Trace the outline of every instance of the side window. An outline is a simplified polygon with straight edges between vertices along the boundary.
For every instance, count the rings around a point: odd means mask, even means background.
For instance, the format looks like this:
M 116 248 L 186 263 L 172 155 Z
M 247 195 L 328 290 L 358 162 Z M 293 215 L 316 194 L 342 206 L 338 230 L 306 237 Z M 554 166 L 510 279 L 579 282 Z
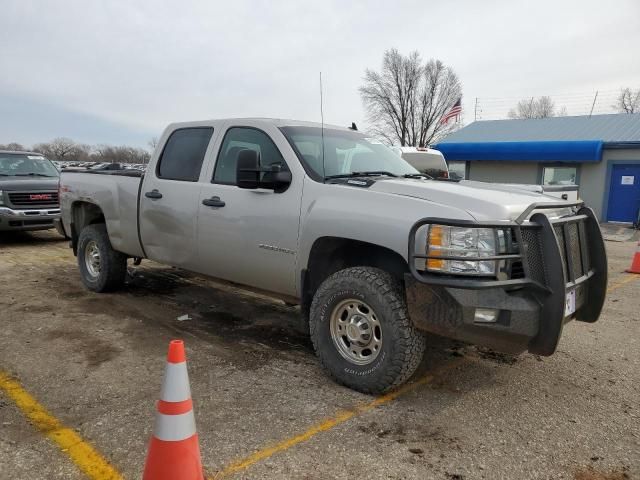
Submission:
M 577 176 L 577 167 L 565 167 L 545 166 L 543 173 L 543 185 L 575 185 Z
M 188 181 L 194 182 L 198 180 L 203 162 L 205 153 L 213 132 L 213 128 L 206 127 L 180 129 L 173 132 L 167 141 L 160 158 L 157 169 L 157 176 L 164 179 Z
M 258 152 L 261 166 L 266 167 L 274 165 L 279 165 L 282 170 L 289 170 L 281 154 L 269 136 L 265 133 L 257 129 L 246 127 L 232 127 L 226 133 L 217 158 L 212 182 L 232 185 L 236 185 L 236 167 L 238 155 L 243 149 L 250 149 Z

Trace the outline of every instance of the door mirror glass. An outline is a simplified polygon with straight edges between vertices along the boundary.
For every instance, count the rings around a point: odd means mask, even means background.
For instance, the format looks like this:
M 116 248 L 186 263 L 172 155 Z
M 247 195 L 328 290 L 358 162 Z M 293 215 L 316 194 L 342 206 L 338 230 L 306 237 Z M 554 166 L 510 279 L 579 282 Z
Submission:
M 245 189 L 257 189 L 260 185 L 260 178 L 261 170 L 259 164 L 259 159 L 258 154 L 255 150 L 243 149 L 238 154 L 236 169 L 236 175 L 237 187 Z

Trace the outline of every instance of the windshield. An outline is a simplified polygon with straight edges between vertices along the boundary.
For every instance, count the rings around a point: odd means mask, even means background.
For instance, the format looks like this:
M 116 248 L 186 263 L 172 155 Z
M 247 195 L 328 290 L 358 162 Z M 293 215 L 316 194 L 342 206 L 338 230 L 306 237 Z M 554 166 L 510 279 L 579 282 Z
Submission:
M 0 176 L 35 176 L 58 177 L 59 173 L 53 164 L 47 159 L 40 155 L 16 154 L 10 154 L 0 153 Z
M 358 132 L 324 128 L 324 133 L 320 127 L 290 126 L 281 129 L 308 172 L 318 181 L 338 175 L 349 175 L 354 173 L 383 172 L 398 176 L 418 174 L 419 172 L 394 152 L 377 140 Z M 323 160 L 323 136 L 324 138 L 324 163 Z

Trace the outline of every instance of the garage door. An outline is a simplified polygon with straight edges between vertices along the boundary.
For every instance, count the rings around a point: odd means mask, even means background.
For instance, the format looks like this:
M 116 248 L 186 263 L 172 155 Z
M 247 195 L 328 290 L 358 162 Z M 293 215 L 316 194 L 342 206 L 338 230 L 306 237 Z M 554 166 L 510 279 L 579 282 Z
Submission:
M 609 197 L 607 217 L 608 221 L 627 222 L 635 222 L 637 218 L 640 205 L 640 162 L 639 164 L 621 165 L 614 165 L 612 171 Z

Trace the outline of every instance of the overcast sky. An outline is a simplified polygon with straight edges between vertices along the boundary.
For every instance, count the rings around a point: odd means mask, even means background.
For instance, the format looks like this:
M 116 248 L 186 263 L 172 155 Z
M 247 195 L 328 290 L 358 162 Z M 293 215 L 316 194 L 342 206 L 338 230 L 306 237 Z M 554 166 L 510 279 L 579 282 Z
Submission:
M 379 68 L 384 50 L 395 47 L 404 53 L 417 49 L 425 59 L 438 58 L 457 72 L 463 85 L 465 121 L 473 120 L 474 97 L 516 98 L 547 94 L 588 94 L 597 90 L 611 93 L 622 86 L 640 87 L 640 0 L 539 0 L 535 2 L 510 0 L 387 1 L 235 1 L 225 2 L 183 0 L 171 2 L 132 0 L 86 1 L 57 1 L 1 0 L 0 11 L 0 144 L 15 140 L 28 145 L 62 135 L 87 143 L 133 144 L 142 147 L 169 122 L 222 117 L 263 116 L 319 120 L 318 71 L 323 71 L 325 122 L 346 125 L 353 121 L 364 127 L 364 113 L 358 92 L 365 68 Z

